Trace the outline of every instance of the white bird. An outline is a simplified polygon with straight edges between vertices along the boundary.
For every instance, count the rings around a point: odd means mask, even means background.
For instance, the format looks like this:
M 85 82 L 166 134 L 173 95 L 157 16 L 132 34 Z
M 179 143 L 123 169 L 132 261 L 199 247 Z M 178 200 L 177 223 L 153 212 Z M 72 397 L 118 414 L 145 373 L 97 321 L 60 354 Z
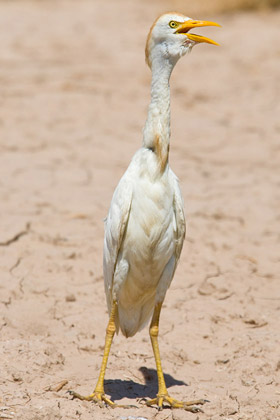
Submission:
M 158 393 L 155 399 L 146 402 L 148 406 L 157 405 L 161 410 L 164 402 L 175 408 L 181 408 L 194 412 L 201 411 L 196 405 L 204 404 L 206 400 L 183 402 L 173 399 L 168 394 L 162 370 L 157 337 L 160 313 L 166 292 L 173 278 L 181 252 L 185 235 L 185 222 L 183 202 L 177 178 L 169 166 L 168 161 L 170 134 L 170 97 L 169 80 L 173 69 L 180 57 L 191 51 L 194 45 L 203 42 L 219 45 L 206 37 L 188 33 L 191 28 L 206 26 L 220 26 L 213 22 L 195 20 L 178 13 L 168 13 L 159 17 L 152 26 L 147 39 L 146 48 L 146 60 L 152 72 L 151 97 L 147 118 L 143 133 L 143 145 L 136 153 L 114 192 L 109 211 L 105 224 L 104 257 L 103 261 L 105 289 L 110 319 L 107 327 L 104 353 L 99 378 L 94 392 L 86 397 L 71 391 L 73 397 L 94 401 L 101 405 L 103 401 L 111 407 L 118 406 L 104 394 L 104 377 L 109 353 L 114 334 L 120 328 L 125 337 L 131 337 L 144 327 L 151 318 L 150 335 L 156 363 L 158 378 Z

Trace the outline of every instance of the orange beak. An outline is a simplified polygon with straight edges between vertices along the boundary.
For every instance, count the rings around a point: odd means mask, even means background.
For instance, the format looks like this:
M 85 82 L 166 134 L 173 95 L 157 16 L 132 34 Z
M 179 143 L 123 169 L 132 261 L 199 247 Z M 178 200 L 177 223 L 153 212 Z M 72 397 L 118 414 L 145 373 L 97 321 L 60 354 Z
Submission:
M 215 45 L 219 45 L 218 43 L 206 37 L 190 33 L 188 33 L 189 30 L 196 27 L 212 26 L 216 26 L 220 27 L 220 25 L 214 22 L 207 21 L 195 20 L 190 19 L 180 24 L 176 31 L 176 33 L 182 34 L 186 35 L 189 39 L 197 43 L 203 43 L 203 42 Z

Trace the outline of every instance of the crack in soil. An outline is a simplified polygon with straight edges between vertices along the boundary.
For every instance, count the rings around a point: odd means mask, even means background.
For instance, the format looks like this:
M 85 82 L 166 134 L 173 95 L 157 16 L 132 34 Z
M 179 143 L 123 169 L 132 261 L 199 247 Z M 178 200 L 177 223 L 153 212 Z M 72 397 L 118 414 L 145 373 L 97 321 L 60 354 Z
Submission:
M 16 234 L 11 238 L 5 241 L 1 242 L 0 241 L 0 246 L 8 246 L 17 241 L 23 236 L 29 233 L 31 225 L 29 221 L 26 225 L 25 229 L 21 231 Z

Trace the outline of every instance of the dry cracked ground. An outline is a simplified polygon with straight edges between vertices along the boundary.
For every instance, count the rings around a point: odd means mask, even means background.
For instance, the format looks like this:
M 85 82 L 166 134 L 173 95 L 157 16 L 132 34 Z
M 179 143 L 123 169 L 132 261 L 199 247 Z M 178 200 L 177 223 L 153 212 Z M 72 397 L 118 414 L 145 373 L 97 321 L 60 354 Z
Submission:
M 187 236 L 178 270 L 165 300 L 160 325 L 160 345 L 169 393 L 179 399 L 207 398 L 210 402 L 204 406 L 204 413 L 194 414 L 166 408 L 161 412 L 144 406 L 142 399 L 155 396 L 157 389 L 155 368 L 147 328 L 130 340 L 118 335 L 114 340 L 106 376 L 106 392 L 118 403 L 127 403 L 138 406 L 127 410 L 100 408 L 90 403 L 71 399 L 65 391 L 72 389 L 84 394 L 90 393 L 95 385 L 101 360 L 107 318 L 102 273 L 103 223 L 115 185 L 141 142 L 141 132 L 145 119 L 149 97 L 150 73 L 144 62 L 144 47 L 146 35 L 153 20 L 160 13 L 173 8 L 173 2 L 99 1 L 24 1 L 0 1 L 0 104 L 0 160 L 1 227 L 0 234 L 1 275 L 0 280 L 0 418 L 27 420 L 113 419 L 276 420 L 280 418 L 280 356 L 279 351 L 280 275 L 280 144 L 279 11 L 228 15 L 203 14 L 192 4 L 189 10 L 184 6 L 180 11 L 198 18 L 217 20 L 223 28 L 202 28 L 199 33 L 207 34 L 222 44 L 220 48 L 202 44 L 179 63 L 172 77 L 172 138 L 170 164 L 180 179 L 188 223 Z

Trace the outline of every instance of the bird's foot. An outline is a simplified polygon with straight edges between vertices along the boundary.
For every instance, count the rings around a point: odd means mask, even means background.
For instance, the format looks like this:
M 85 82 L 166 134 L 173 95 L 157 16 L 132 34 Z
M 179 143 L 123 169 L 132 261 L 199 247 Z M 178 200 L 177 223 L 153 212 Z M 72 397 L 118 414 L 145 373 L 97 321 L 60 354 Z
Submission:
M 157 405 L 158 409 L 158 410 L 162 410 L 164 406 L 163 404 L 166 403 L 172 408 L 181 408 L 187 411 L 189 411 L 195 413 L 199 412 L 203 412 L 203 410 L 197 405 L 204 405 L 208 401 L 204 399 L 197 400 L 184 402 L 182 401 L 177 400 L 171 397 L 167 394 L 157 394 L 157 397 L 153 399 L 146 401 L 146 405 L 150 406 L 155 405 Z
M 95 391 L 91 394 L 87 396 L 80 395 L 80 394 L 74 391 L 68 391 L 68 392 L 72 397 L 72 399 L 78 399 L 88 401 L 92 401 L 101 407 L 105 406 L 104 405 L 104 403 L 109 406 L 113 408 L 115 408 L 116 404 L 106 397 L 105 393 L 101 392 Z
M 86 401 L 92 401 L 102 408 L 105 405 L 110 407 L 113 408 L 119 407 L 124 408 L 137 408 L 136 406 L 130 405 L 121 405 L 117 404 L 112 401 L 107 397 L 106 396 L 104 392 L 95 391 L 91 394 L 87 396 L 83 396 L 78 393 L 74 391 L 69 390 L 68 392 L 72 397 L 72 399 L 78 399 Z

